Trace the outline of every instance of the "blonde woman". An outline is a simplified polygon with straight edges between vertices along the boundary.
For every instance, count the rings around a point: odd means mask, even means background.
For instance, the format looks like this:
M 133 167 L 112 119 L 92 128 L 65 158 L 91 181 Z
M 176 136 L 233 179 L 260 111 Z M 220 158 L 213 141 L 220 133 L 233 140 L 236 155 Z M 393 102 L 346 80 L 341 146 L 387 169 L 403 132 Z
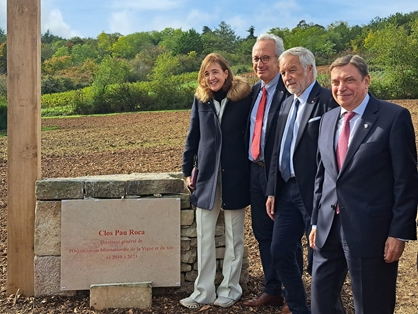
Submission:
M 194 292 L 188 297 L 180 301 L 181 305 L 193 309 L 199 308 L 203 304 L 211 304 L 222 307 L 230 307 L 242 296 L 242 289 L 239 284 L 244 246 L 244 227 L 245 209 L 250 204 L 249 181 L 249 169 L 245 141 L 245 133 L 251 102 L 251 86 L 242 78 L 234 77 L 227 61 L 220 54 L 210 53 L 202 62 L 198 77 L 198 85 L 192 107 L 189 131 L 187 136 L 183 158 L 182 170 L 186 183 L 192 191 L 191 202 L 196 207 L 198 275 L 194 285 Z M 224 210 L 225 224 L 225 244 L 226 248 L 222 270 L 224 279 L 216 290 L 215 285 L 216 266 L 215 233 L 216 224 L 220 210 Z M 199 169 L 195 186 L 191 184 L 191 173 L 196 155 Z

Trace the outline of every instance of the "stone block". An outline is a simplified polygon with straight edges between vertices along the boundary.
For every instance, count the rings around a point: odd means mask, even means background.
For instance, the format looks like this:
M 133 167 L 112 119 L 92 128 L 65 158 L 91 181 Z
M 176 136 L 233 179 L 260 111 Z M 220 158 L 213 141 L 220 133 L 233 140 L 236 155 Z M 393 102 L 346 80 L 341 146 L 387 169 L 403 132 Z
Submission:
M 171 195 L 163 195 L 163 197 L 179 197 L 181 201 L 181 209 L 189 209 L 191 208 L 190 197 L 190 193 L 179 193 L 181 194 Z
M 222 272 L 221 271 L 217 271 L 215 275 L 215 284 L 218 285 L 222 282 L 223 278 Z
M 225 233 L 225 227 L 223 223 L 219 223 L 216 225 L 215 232 L 215 236 L 223 236 Z
M 248 246 L 246 245 L 244 245 L 244 249 L 243 256 L 244 258 L 249 256 L 248 251 L 249 253 Z
M 119 180 L 90 180 L 86 180 L 84 185 L 85 189 L 85 198 L 120 198 L 124 197 L 126 193 L 125 188 L 126 190 L 126 182 Z
M 190 246 L 193 248 L 197 248 L 197 237 L 192 237 L 191 239 Z
M 225 246 L 225 235 L 221 235 L 223 236 L 216 236 L 215 239 L 215 246 L 218 247 Z
M 45 179 L 36 181 L 35 188 L 36 198 L 39 200 L 51 200 L 74 199 L 82 199 L 84 196 L 84 184 L 83 180 L 79 179 L 59 178 L 52 179 Z
M 196 225 L 195 221 L 191 226 L 187 227 L 182 227 L 181 230 L 181 237 L 187 237 L 196 238 L 197 236 Z
M 61 291 L 60 280 L 60 269 L 61 261 L 60 257 L 54 256 L 47 256 L 43 257 L 35 256 L 34 263 L 34 293 L 35 297 L 40 296 L 48 296 L 55 295 L 72 296 L 76 295 L 76 291 Z
M 182 282 L 181 290 L 188 294 L 191 294 L 194 290 L 194 282 L 184 282 L 183 284 Z
M 181 251 L 181 262 L 184 263 L 189 263 L 191 264 L 195 262 L 197 258 L 197 251 L 194 249 L 186 251 Z
M 224 257 L 225 251 L 225 247 L 219 247 L 217 248 L 216 249 L 216 259 L 223 259 Z
M 181 213 L 181 225 L 184 226 L 188 226 L 192 225 L 195 219 L 195 214 L 194 210 L 182 210 Z
M 137 282 L 135 283 L 123 283 L 91 285 L 90 292 L 90 308 L 97 310 L 103 310 L 109 308 L 127 308 L 150 309 L 152 305 L 152 282 Z
M 34 251 L 35 255 L 40 256 L 57 256 L 61 255 L 61 201 L 36 201 L 35 218 L 35 228 Z
M 222 209 L 219 213 L 217 220 L 217 224 L 221 224 L 224 225 L 225 218 L 224 217 L 224 212 Z
M 189 272 L 185 273 L 185 281 L 192 282 L 194 282 L 196 279 L 198 275 L 198 272 L 196 271 L 187 271 Z
M 191 246 L 190 247 L 190 242 L 191 242 L 190 238 L 185 237 L 181 237 L 181 250 L 185 251 L 189 250 Z
M 127 185 L 126 190 L 127 195 L 143 195 L 166 194 L 171 194 L 188 193 L 183 180 L 178 178 L 174 175 L 170 175 L 169 173 L 139 173 L 135 174 L 132 174 L 130 179 L 127 181 Z
M 181 272 L 188 272 L 192 270 L 192 266 L 189 264 L 185 263 L 181 263 Z

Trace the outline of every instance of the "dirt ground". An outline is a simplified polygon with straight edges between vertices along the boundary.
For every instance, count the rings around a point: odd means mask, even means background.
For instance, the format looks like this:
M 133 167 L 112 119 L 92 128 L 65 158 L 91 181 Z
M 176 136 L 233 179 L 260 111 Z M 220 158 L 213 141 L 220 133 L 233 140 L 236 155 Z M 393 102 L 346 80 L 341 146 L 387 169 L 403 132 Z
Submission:
M 136 113 L 97 117 L 93 116 L 86 117 L 42 119 L 42 126 L 50 129 L 42 132 L 42 178 L 49 178 L 112 174 L 126 174 L 134 172 L 167 172 L 180 171 L 181 157 L 189 122 L 189 110 L 180 112 L 152 113 Z M 199 312 L 183 308 L 177 302 L 188 294 L 174 289 L 166 296 L 153 296 L 153 306 L 151 310 L 143 311 L 132 309 L 107 310 L 102 312 L 90 310 L 88 293 L 81 293 L 74 297 L 25 297 L 21 295 L 6 295 L 7 252 L 7 137 L 1 137 L 0 142 L 0 308 L 0 313 L 181 313 Z M 418 314 L 418 275 L 416 262 L 418 249 L 417 241 L 409 242 L 400 261 L 398 283 L 396 314 Z M 250 262 L 250 280 L 247 291 L 243 295 L 242 300 L 249 298 L 261 292 L 262 269 L 258 254 L 257 244 L 251 232 L 251 217 L 247 215 L 245 231 L 246 244 L 249 248 Z M 221 309 L 209 306 L 200 311 L 204 313 L 278 313 L 279 308 L 267 307 L 255 310 L 244 306 L 240 301 L 231 308 Z M 407 101 L 393 101 L 409 108 L 413 116 L 415 128 L 418 131 L 418 99 Z M 348 314 L 354 314 L 349 281 L 347 278 L 343 293 L 343 299 Z M 309 296 L 310 279 L 308 275 L 303 275 Z

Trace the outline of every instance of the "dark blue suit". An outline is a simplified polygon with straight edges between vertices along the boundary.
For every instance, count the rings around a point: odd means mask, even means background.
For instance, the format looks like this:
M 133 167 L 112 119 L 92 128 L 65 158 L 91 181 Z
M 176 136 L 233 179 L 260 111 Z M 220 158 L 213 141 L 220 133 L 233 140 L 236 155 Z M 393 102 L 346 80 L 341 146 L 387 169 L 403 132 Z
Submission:
M 385 243 L 388 237 L 403 239 L 416 239 L 416 222 L 418 190 L 417 159 L 414 131 L 410 114 L 406 109 L 391 103 L 379 100 L 370 95 L 370 99 L 349 145 L 348 151 L 340 172 L 337 167 L 335 151 L 335 137 L 337 125 L 340 115 L 340 108 L 336 108 L 324 115 L 321 123 L 318 144 L 318 157 L 319 163 L 315 186 L 315 195 L 312 219 L 312 224 L 317 225 L 312 284 L 312 314 L 334 314 L 333 310 L 328 305 L 333 303 L 339 294 L 348 268 L 350 272 L 356 313 L 378 314 L 393 313 L 395 305 L 395 296 L 398 262 L 385 263 L 383 259 Z M 341 214 L 336 214 L 334 209 L 338 202 Z
M 273 229 L 273 222 L 268 216 L 266 212 L 266 197 L 267 175 L 266 169 L 270 163 L 272 150 L 274 145 L 275 132 L 279 110 L 283 101 L 290 95 L 285 87 L 281 77 L 280 77 L 274 93 L 270 109 L 268 113 L 265 140 L 264 161 L 266 166 L 261 166 L 255 163 L 251 163 L 250 175 L 251 195 L 251 205 L 252 225 L 253 233 L 259 244 L 259 250 L 265 278 L 263 282 L 264 292 L 270 295 L 277 296 L 281 295 L 281 284 L 275 271 L 272 258 L 270 251 Z M 260 81 L 253 86 L 253 99 L 252 108 L 254 107 L 257 97 L 260 92 L 263 83 Z M 248 123 L 247 132 L 247 143 L 250 143 L 249 139 L 250 129 L 250 123 Z
M 317 140 L 318 136 L 320 119 L 324 113 L 339 105 L 334 101 L 330 89 L 322 88 L 316 81 L 309 95 L 300 122 L 293 157 L 295 178 L 285 182 L 282 178 L 279 168 L 280 149 L 289 113 L 295 97 L 289 97 L 283 104 L 279 115 L 271 164 L 267 189 L 267 195 L 275 196 L 275 216 L 273 238 L 271 249 L 276 270 L 285 288 L 285 297 L 291 311 L 297 313 L 308 313 L 309 311 L 306 305 L 306 295 L 303 284 L 301 271 L 297 259 L 297 248 L 304 233 L 309 232 L 310 220 L 312 209 L 314 184 L 317 165 L 316 164 Z

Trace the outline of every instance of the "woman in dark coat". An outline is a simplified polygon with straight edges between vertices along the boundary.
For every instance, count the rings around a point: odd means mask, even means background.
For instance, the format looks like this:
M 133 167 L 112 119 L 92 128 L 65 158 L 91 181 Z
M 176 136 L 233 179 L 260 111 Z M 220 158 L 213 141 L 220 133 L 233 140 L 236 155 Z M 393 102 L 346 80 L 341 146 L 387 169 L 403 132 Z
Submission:
M 230 307 L 241 297 L 242 289 L 239 284 L 244 246 L 244 229 L 245 209 L 250 204 L 249 191 L 249 170 L 247 154 L 245 147 L 245 131 L 251 103 L 251 86 L 242 78 L 234 77 L 226 60 L 220 54 L 210 53 L 202 62 L 198 77 L 198 85 L 192 107 L 189 131 L 186 141 L 183 157 L 182 171 L 187 185 L 192 191 L 191 202 L 196 208 L 196 213 L 198 252 L 198 276 L 195 282 L 194 291 L 191 296 L 180 301 L 183 306 L 190 308 L 198 308 L 203 304 L 212 304 L 223 307 Z M 224 279 L 215 292 L 216 257 L 215 244 L 215 232 L 217 219 L 221 209 L 224 210 L 226 247 L 222 271 Z M 191 183 L 191 174 L 194 162 L 197 155 L 198 174 L 195 186 Z

